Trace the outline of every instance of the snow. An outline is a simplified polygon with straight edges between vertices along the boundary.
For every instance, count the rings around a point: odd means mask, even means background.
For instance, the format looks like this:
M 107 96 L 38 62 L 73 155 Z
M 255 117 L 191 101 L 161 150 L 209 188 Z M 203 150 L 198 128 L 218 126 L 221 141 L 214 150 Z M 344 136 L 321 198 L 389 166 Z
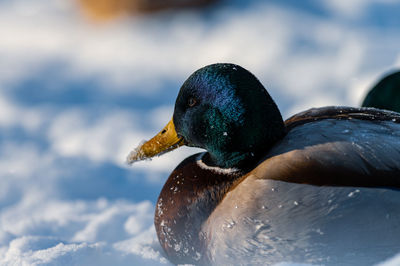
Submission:
M 168 174 L 182 159 L 199 150 L 184 147 L 148 162 L 135 163 L 131 168 L 125 164 L 126 155 L 143 139 L 148 139 L 158 132 L 171 118 L 175 98 L 183 81 L 195 70 L 207 64 L 218 62 L 232 62 L 247 68 L 259 78 L 273 96 L 285 117 L 311 107 L 330 105 L 359 105 L 367 91 L 384 73 L 400 66 L 399 4 L 393 0 L 379 1 L 287 1 L 223 1 L 212 9 L 184 12 L 168 11 L 153 15 L 119 19 L 108 23 L 93 23 L 81 15 L 74 0 L 0 1 L 0 265 L 168 265 L 156 238 L 152 220 L 157 196 Z M 381 265 L 397 265 L 400 257 L 394 257 Z
M 395 266 L 400 265 L 400 254 L 399 254 L 394 257 L 387 260 L 386 261 L 379 264 L 377 265 L 380 266 Z

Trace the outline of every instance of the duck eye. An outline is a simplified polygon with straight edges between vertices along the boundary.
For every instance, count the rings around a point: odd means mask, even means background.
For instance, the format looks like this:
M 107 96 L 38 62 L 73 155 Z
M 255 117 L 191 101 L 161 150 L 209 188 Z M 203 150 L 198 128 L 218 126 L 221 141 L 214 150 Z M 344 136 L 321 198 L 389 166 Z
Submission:
M 189 98 L 188 102 L 188 106 L 191 107 L 195 106 L 197 102 L 198 101 L 194 98 L 192 97 L 190 98 Z

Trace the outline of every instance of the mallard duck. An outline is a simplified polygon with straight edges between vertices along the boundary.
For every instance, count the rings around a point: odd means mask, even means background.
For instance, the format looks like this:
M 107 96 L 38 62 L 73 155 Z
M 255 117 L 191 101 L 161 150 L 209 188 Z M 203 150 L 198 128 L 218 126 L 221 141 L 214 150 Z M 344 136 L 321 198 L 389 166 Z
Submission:
M 365 98 L 362 104 L 363 107 L 372 107 L 389 110 L 393 111 L 400 112 L 400 70 L 399 72 L 395 72 L 386 76 L 375 85 L 369 92 Z
M 154 221 L 158 238 L 167 258 L 174 264 L 219 265 L 266 265 L 286 261 L 325 264 L 368 265 L 386 258 L 400 251 L 400 176 L 400 114 L 372 108 L 333 107 L 315 108 L 295 115 L 284 122 L 277 106 L 258 79 L 248 71 L 236 64 L 213 64 L 197 70 L 183 84 L 176 100 L 173 118 L 155 137 L 141 145 L 130 154 L 127 159 L 130 163 L 159 155 L 183 145 L 204 148 L 206 152 L 192 155 L 179 164 L 171 174 L 163 187 L 157 202 Z
M 90 17 L 94 19 L 103 21 L 112 19 L 122 15 L 133 15 L 137 14 L 154 12 L 162 10 L 171 9 L 184 8 L 197 7 L 206 5 L 210 4 L 216 0 L 78 0 L 82 7 L 84 12 Z

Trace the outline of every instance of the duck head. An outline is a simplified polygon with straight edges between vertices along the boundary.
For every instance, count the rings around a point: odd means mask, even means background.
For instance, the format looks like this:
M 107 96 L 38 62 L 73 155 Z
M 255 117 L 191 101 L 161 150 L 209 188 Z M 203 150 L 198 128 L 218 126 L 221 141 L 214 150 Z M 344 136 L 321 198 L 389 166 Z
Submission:
M 248 71 L 238 65 L 230 64 L 214 64 L 202 68 L 193 73 L 183 84 L 176 100 L 173 118 L 164 129 L 153 138 L 137 148 L 127 158 L 128 163 L 156 156 L 183 145 L 207 149 L 208 154 L 204 162 L 209 165 L 224 168 L 242 168 L 257 160 L 271 146 L 285 134 L 285 127 L 280 113 L 275 103 L 258 79 Z
M 400 112 L 400 71 L 398 71 L 386 76 L 375 85 L 369 92 L 365 98 L 362 104 L 363 107 L 372 107 L 376 108 L 389 110 L 397 112 Z

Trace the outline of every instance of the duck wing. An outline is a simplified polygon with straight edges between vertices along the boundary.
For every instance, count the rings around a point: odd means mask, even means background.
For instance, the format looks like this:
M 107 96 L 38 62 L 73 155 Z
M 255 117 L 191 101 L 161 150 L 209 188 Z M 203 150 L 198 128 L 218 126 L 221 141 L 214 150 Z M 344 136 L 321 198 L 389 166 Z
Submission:
M 298 114 L 286 120 L 287 134 L 281 141 L 270 150 L 265 158 L 251 173 L 262 179 L 271 179 L 297 183 L 302 183 L 316 185 L 374 187 L 389 187 L 400 188 L 400 117 L 399 113 L 370 108 L 332 107 L 315 108 Z

